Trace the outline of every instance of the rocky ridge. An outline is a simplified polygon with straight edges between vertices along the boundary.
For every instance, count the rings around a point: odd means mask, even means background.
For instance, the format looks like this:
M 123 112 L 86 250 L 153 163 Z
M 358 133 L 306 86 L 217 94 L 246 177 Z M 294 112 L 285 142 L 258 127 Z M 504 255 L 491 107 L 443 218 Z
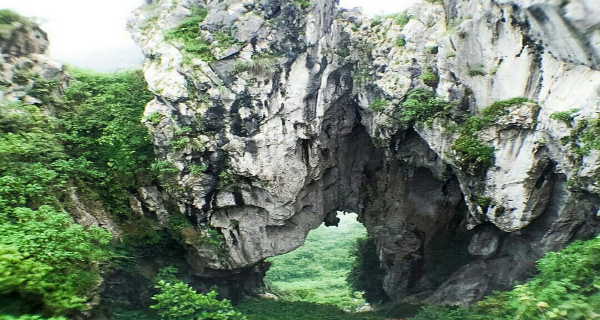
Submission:
M 137 10 L 129 27 L 147 57 L 144 69 L 149 88 L 157 97 L 146 106 L 145 117 L 158 156 L 180 172 L 166 177 L 150 198 L 159 221 L 166 224 L 171 216 L 159 197 L 171 197 L 193 226 L 181 231 L 196 276 L 225 277 L 240 271 L 260 273 L 262 260 L 300 247 L 308 231 L 323 223 L 336 224 L 336 211 L 357 211 L 378 247 L 380 260 L 387 274 L 383 285 L 391 299 L 467 305 L 493 290 L 506 288 L 530 275 L 534 261 L 547 251 L 559 249 L 574 239 L 589 237 L 599 232 L 599 152 L 586 137 L 597 126 L 600 96 L 599 47 L 599 22 L 592 0 L 565 1 L 451 1 L 417 6 L 404 15 L 368 20 L 355 11 L 339 9 L 330 1 L 229 0 L 221 1 L 161 0 Z M 560 113 L 568 115 L 567 121 L 558 121 Z

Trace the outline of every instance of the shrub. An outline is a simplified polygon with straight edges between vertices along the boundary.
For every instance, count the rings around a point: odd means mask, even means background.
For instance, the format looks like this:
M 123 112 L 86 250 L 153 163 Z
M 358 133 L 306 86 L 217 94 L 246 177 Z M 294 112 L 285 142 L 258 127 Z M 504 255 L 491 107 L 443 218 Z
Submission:
M 478 76 L 485 76 L 487 73 L 481 69 L 469 69 L 468 72 L 469 76 L 473 76 L 471 77 Z
M 482 113 L 484 119 L 491 121 L 495 121 L 499 117 L 508 114 L 509 108 L 514 106 L 521 105 L 527 102 L 532 102 L 529 99 L 521 97 L 515 97 L 510 99 L 495 101 L 489 106 L 481 110 L 481 115 Z
M 293 2 L 294 4 L 302 9 L 306 9 L 311 6 L 311 1 L 309 0 L 294 0 Z
M 453 142 L 452 148 L 460 155 L 459 161 L 465 169 L 476 169 L 469 165 L 474 164 L 478 166 L 488 167 L 492 165 L 494 160 L 494 154 L 495 148 L 487 145 L 482 141 L 474 136 L 467 135 L 463 135 Z
M 199 175 L 203 173 L 208 169 L 206 165 L 198 165 L 192 164 L 194 165 L 190 165 L 189 168 L 190 174 L 195 175 Z
M 4 209 L 0 214 L 0 295 L 17 294 L 43 304 L 44 312 L 49 315 L 60 315 L 72 310 L 84 310 L 88 308 L 87 301 L 93 290 L 100 282 L 98 263 L 108 258 L 107 246 L 111 237 L 107 231 L 94 227 L 86 229 L 80 225 L 74 224 L 68 214 L 54 209 L 48 206 L 42 206 L 36 210 L 25 208 Z
M 157 303 L 149 307 L 156 310 L 162 319 L 180 320 L 219 319 L 225 320 L 246 319 L 241 313 L 235 311 L 232 306 L 230 301 L 225 299 L 220 301 L 217 299 L 218 293 L 214 290 L 204 295 L 198 293 L 188 285 L 177 279 L 170 272 L 166 280 L 160 279 L 155 286 L 160 292 L 152 297 Z
M 370 109 L 376 112 L 382 112 L 388 104 L 388 102 L 384 100 L 380 99 L 376 99 L 378 100 L 373 101 L 370 106 Z
M 437 87 L 437 86 L 439 82 L 439 76 L 435 73 L 433 72 L 431 68 L 427 68 L 420 76 L 419 78 L 428 86 L 433 87 Z
M 573 114 L 579 111 L 579 109 L 572 109 L 568 111 L 563 111 L 555 112 L 551 114 L 550 119 L 556 120 L 560 121 L 564 123 L 569 127 L 572 127 L 572 123 L 574 119 Z
M 426 307 L 413 319 L 421 320 L 452 319 L 470 320 L 495 319 L 590 319 L 598 318 L 597 308 L 600 303 L 600 285 L 598 275 L 600 271 L 600 237 L 587 241 L 576 241 L 560 252 L 550 252 L 537 262 L 538 274 L 526 283 L 514 287 L 511 291 L 493 294 L 470 308 Z
M 278 62 L 279 56 L 275 54 L 255 54 L 250 61 L 237 61 L 234 66 L 233 71 L 235 73 L 240 73 L 245 71 L 256 74 L 267 74 L 272 73 L 278 68 L 279 64 Z
M 396 46 L 403 47 L 406 45 L 406 41 L 405 37 L 401 35 L 402 36 L 399 36 L 396 40 Z
M 401 27 L 403 27 L 408 24 L 408 23 L 412 17 L 405 12 L 398 14 L 394 17 L 394 20 L 395 24 Z
M 570 135 L 562 140 L 565 145 L 570 143 L 572 152 L 581 156 L 588 155 L 591 150 L 600 150 L 600 117 L 584 119 L 578 122 L 576 126 L 572 131 Z
M 494 148 L 487 145 L 476 136 L 478 132 L 494 124 L 499 117 L 508 114 L 509 108 L 527 102 L 531 100 L 520 97 L 516 97 L 508 99 L 496 101 L 481 111 L 481 116 L 473 116 L 468 118 L 460 127 L 460 135 L 458 139 L 453 142 L 452 149 L 456 151 L 459 157 L 458 160 L 463 168 L 473 173 L 481 168 L 486 168 L 492 165 L 494 161 Z
M 211 53 L 210 46 L 205 40 L 199 39 L 200 33 L 200 25 L 204 20 L 208 14 L 208 10 L 204 8 L 193 8 L 191 16 L 186 18 L 176 27 L 170 30 L 166 31 L 164 36 L 167 41 L 180 41 L 183 45 L 181 49 L 188 55 L 188 60 L 190 57 L 197 57 L 204 61 L 212 61 L 214 58 Z
M 405 100 L 402 104 L 401 110 L 397 113 L 396 118 L 404 122 L 412 122 L 430 124 L 437 115 L 451 106 L 450 103 L 436 97 L 433 91 L 426 89 L 413 89 L 407 93 Z

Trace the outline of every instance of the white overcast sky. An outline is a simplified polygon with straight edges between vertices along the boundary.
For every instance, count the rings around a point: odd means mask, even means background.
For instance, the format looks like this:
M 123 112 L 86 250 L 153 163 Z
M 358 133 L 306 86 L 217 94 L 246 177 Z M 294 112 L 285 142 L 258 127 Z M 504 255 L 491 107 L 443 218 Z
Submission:
M 81 59 L 94 60 L 102 60 L 102 55 L 109 60 L 101 62 L 110 64 L 110 60 L 122 60 L 124 52 L 129 52 L 133 55 L 140 55 L 136 50 L 129 34 L 125 29 L 125 25 L 130 12 L 142 4 L 144 0 L 0 0 L 0 9 L 11 9 L 27 16 L 42 19 L 42 28 L 48 32 L 51 44 L 50 51 L 51 56 L 61 61 L 74 64 L 84 64 Z M 389 14 L 402 11 L 419 0 L 340 0 L 340 5 L 347 8 L 362 7 L 365 14 L 372 16 L 378 14 Z M 96 69 L 97 65 L 91 64 L 82 66 Z M 109 68 L 118 68 L 124 66 L 116 65 Z

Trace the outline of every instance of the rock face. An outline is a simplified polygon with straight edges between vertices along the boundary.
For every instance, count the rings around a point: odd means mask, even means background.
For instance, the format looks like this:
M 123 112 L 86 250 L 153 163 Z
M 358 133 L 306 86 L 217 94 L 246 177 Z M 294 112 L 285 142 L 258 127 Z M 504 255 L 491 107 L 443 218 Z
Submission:
M 307 233 L 323 222 L 336 224 L 336 211 L 357 211 L 377 245 L 382 266 L 386 271 L 384 289 L 394 301 L 416 296 L 428 303 L 468 304 L 497 289 L 504 289 L 530 276 L 535 260 L 575 239 L 589 237 L 600 232 L 599 150 L 573 151 L 587 144 L 575 135 L 600 113 L 600 20 L 594 0 L 497 0 L 467 1 L 445 0 L 443 4 L 422 4 L 397 17 L 368 20 L 357 12 L 337 9 L 332 1 L 234 0 L 221 1 L 163 0 L 136 10 L 129 27 L 147 57 L 143 71 L 156 98 L 147 105 L 145 114 L 158 157 L 178 168 L 179 173 L 164 178 L 162 190 L 177 203 L 178 212 L 186 216 L 194 227 L 181 230 L 196 277 L 261 274 L 263 259 L 288 252 L 301 245 Z M 451 103 L 428 117 L 427 110 L 411 114 L 408 99 L 415 89 L 428 89 Z M 492 102 L 524 96 L 502 106 L 495 117 L 469 132 L 470 115 L 489 114 Z M 489 163 L 458 148 L 461 141 L 477 141 L 479 149 L 493 147 L 494 155 Z M 571 122 L 560 122 L 553 114 L 574 109 Z M 244 283 L 248 292 L 260 287 L 259 279 Z M 158 216 L 167 224 L 169 215 Z

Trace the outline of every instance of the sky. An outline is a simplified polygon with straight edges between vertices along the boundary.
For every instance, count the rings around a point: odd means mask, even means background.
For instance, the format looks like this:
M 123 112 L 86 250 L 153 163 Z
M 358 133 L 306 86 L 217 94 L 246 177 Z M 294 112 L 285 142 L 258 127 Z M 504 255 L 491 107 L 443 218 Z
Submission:
M 129 33 L 125 29 L 127 18 L 133 10 L 143 4 L 144 0 L 0 0 L 0 9 L 11 9 L 27 17 L 35 17 L 41 20 L 41 27 L 49 34 L 50 44 L 50 55 L 56 60 L 74 65 L 99 71 L 111 71 L 117 69 L 129 68 L 141 65 L 142 57 L 140 50 L 134 44 Z M 389 14 L 402 11 L 419 0 L 340 0 L 340 6 L 349 8 L 362 7 L 365 14 L 372 16 L 379 14 Z

